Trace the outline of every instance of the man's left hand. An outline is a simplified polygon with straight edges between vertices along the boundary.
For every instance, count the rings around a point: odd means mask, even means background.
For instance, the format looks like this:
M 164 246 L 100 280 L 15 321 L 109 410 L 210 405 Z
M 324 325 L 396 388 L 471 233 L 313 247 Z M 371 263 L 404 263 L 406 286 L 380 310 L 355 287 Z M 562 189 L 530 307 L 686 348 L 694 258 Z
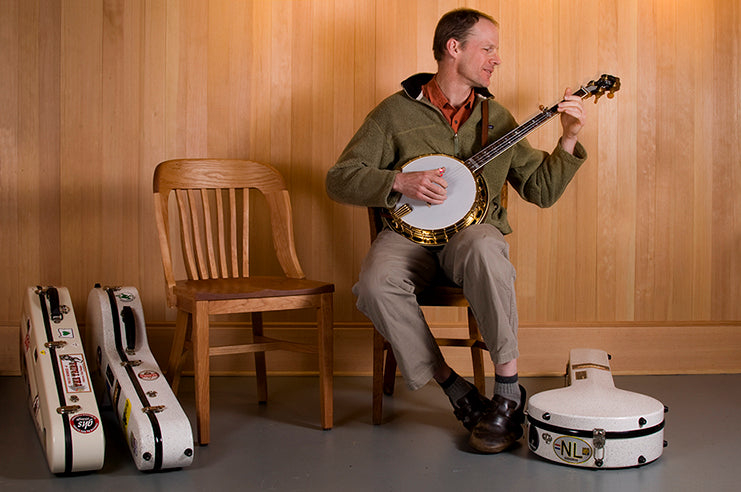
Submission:
M 561 114 L 561 123 L 563 130 L 561 145 L 566 151 L 573 154 L 579 133 L 586 122 L 586 116 L 583 104 L 581 98 L 572 94 L 570 88 L 567 88 L 564 94 L 564 98 L 558 105 L 558 110 Z

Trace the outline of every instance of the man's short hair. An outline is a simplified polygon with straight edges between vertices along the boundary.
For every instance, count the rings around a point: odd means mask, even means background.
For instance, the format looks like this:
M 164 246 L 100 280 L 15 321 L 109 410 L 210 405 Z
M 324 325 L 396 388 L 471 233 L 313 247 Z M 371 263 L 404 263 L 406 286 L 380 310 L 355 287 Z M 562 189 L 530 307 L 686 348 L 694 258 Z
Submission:
M 490 16 L 474 9 L 460 8 L 451 11 L 443 15 L 439 21 L 436 27 L 433 40 L 433 50 L 434 56 L 437 61 L 441 61 L 446 51 L 446 45 L 449 39 L 456 39 L 464 45 L 473 27 L 481 18 L 488 20 L 498 27 L 498 23 Z

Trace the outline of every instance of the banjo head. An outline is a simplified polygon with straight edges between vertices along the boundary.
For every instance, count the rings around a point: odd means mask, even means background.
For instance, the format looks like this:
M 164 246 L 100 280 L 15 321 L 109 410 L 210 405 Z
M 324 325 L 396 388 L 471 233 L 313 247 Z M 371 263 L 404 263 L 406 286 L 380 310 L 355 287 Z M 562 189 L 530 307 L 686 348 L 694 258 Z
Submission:
M 406 214 L 400 219 L 411 227 L 426 230 L 444 229 L 453 226 L 465 217 L 473 206 L 476 199 L 477 191 L 476 179 L 468 168 L 458 159 L 445 155 L 434 154 L 419 157 L 409 162 L 402 167 L 402 172 L 411 172 L 431 170 L 445 167 L 445 173 L 443 177 L 448 183 L 447 193 L 448 197 L 442 204 L 432 205 L 422 201 L 403 196 L 396 205 L 395 212 L 405 206 L 411 207 L 411 212 Z

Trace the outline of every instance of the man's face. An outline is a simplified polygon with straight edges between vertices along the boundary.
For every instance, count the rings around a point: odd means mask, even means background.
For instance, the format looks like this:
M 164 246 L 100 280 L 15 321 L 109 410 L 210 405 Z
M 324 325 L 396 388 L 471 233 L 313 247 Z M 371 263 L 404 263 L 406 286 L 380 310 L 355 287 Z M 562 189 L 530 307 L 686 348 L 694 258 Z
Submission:
M 473 87 L 488 87 L 493 71 L 501 62 L 499 55 L 499 30 L 493 23 L 486 19 L 480 19 L 472 28 L 468 37 L 459 50 L 455 72 Z

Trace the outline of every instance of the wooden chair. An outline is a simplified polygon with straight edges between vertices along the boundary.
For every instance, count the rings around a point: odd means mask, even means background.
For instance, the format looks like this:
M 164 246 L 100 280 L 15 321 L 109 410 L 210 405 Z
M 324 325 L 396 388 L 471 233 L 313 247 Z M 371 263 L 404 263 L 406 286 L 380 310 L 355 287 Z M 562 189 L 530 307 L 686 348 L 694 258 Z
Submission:
M 195 376 L 195 396 L 199 444 L 206 445 L 210 439 L 209 361 L 211 356 L 241 353 L 254 353 L 259 401 L 264 402 L 267 398 L 265 351 L 278 349 L 318 354 L 319 368 L 321 425 L 324 430 L 333 426 L 333 284 L 306 279 L 295 250 L 290 199 L 284 180 L 277 170 L 268 165 L 242 160 L 185 159 L 162 162 L 156 167 L 153 184 L 156 220 L 167 288 L 168 305 L 177 308 L 176 328 L 168 363 L 167 376 L 176 392 L 185 350 L 192 350 Z M 262 192 L 269 209 L 273 245 L 284 276 L 250 276 L 249 245 L 250 192 Z M 307 309 L 316 309 L 318 325 L 317 343 L 309 345 L 269 338 L 263 335 L 262 312 Z M 209 346 L 209 315 L 230 313 L 251 313 L 252 343 L 229 346 Z M 172 235 L 168 213 L 171 194 L 175 199 L 179 215 L 179 233 L 187 279 L 176 280 L 173 268 L 175 261 L 171 247 Z
M 430 286 L 417 296 L 420 306 L 447 306 L 459 308 L 463 307 L 467 308 L 468 324 L 468 336 L 459 338 L 446 338 L 436 337 L 436 342 L 441 346 L 470 347 L 471 353 L 475 385 L 481 393 L 485 394 L 485 380 L 483 354 L 487 348 L 480 335 L 476 321 L 461 288 L 454 285 L 448 279 L 442 279 L 441 283 Z M 372 421 L 374 425 L 382 424 L 383 408 L 383 395 L 393 395 L 397 365 L 391 346 L 378 331 L 374 329 L 373 344 Z M 375 239 L 377 234 L 383 227 L 379 209 L 369 208 L 369 218 L 371 241 Z

